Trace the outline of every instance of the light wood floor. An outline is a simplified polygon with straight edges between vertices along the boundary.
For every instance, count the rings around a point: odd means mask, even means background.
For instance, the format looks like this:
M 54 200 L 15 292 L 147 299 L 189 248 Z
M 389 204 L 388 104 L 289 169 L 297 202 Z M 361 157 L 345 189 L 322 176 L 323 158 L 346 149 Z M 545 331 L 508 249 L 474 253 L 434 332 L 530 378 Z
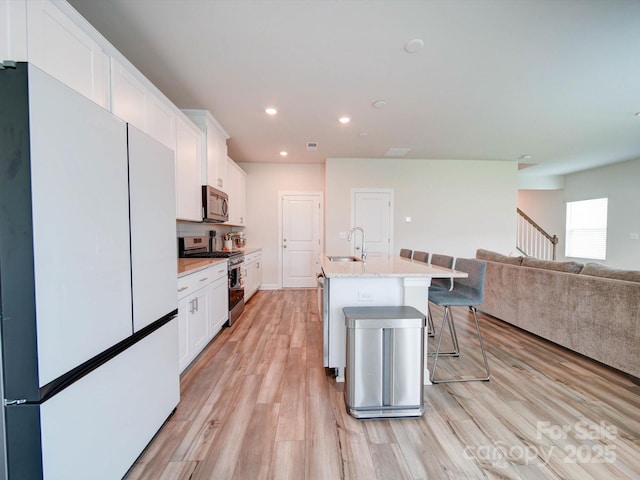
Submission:
M 180 405 L 128 474 L 127 480 L 216 479 L 464 479 L 640 479 L 640 388 L 626 377 L 487 316 L 478 316 L 493 375 L 491 381 L 425 386 L 425 415 L 418 419 L 356 420 L 345 413 L 343 386 L 326 374 L 322 364 L 322 325 L 317 316 L 315 290 L 260 291 L 250 300 L 241 319 L 231 328 L 223 330 L 183 376 Z M 454 311 L 462 352 L 461 358 L 442 360 L 442 373 L 475 374 L 480 365 L 470 332 L 470 311 L 461 308 Z M 440 312 L 433 311 L 437 325 Z

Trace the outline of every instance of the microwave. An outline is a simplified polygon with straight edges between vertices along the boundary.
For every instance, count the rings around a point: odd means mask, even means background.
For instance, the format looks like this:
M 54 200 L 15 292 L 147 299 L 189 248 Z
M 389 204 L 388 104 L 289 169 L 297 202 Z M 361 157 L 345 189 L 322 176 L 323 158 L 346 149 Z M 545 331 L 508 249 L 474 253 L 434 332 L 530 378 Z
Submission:
M 205 186 L 202 186 L 203 218 L 203 222 L 215 223 L 219 223 L 228 221 L 228 195 L 225 193 L 210 186 Z

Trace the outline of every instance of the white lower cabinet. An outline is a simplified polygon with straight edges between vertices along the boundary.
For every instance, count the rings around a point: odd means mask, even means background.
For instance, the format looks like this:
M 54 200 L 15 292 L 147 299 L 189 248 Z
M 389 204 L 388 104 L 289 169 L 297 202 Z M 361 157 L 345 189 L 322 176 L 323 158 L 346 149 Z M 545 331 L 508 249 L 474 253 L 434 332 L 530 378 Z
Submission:
M 223 262 L 178 279 L 178 339 L 179 367 L 180 373 L 190 364 L 220 330 L 228 318 L 228 296 L 227 263 Z
M 211 340 L 222 328 L 228 319 L 229 310 L 228 305 L 228 277 L 225 265 L 224 277 L 219 278 L 212 283 L 209 289 L 209 301 L 210 311 L 208 325 L 209 326 L 208 333 Z
M 245 255 L 245 267 L 246 271 L 245 278 L 245 293 L 244 298 L 245 302 L 248 301 L 259 288 L 261 284 L 262 275 L 261 264 L 261 250 L 250 254 Z

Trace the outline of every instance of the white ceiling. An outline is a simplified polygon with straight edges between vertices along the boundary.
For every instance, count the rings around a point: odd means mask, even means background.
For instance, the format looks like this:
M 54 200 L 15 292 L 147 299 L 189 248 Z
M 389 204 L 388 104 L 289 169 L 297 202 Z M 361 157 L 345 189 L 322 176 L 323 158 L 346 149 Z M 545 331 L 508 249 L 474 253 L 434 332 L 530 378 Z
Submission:
M 238 162 L 321 162 L 330 157 L 382 158 L 390 148 L 410 148 L 405 158 L 502 160 L 535 164 L 520 173 L 528 175 L 556 175 L 640 157 L 640 93 L 640 0 L 417 0 L 413 1 L 315 0 L 68 0 L 71 4 L 179 107 L 209 109 L 229 134 L 229 155 Z M 423 39 L 425 48 L 415 53 L 406 53 L 403 46 L 412 39 Z M 276 117 L 268 117 L 263 109 L 272 104 L 280 110 Z M 349 125 L 340 125 L 336 119 L 345 113 L 353 118 Z M 318 142 L 318 152 L 306 152 L 306 142 Z M 371 105 L 378 100 L 386 100 L 386 107 L 378 110 Z M 283 149 L 290 153 L 284 160 L 278 153 Z

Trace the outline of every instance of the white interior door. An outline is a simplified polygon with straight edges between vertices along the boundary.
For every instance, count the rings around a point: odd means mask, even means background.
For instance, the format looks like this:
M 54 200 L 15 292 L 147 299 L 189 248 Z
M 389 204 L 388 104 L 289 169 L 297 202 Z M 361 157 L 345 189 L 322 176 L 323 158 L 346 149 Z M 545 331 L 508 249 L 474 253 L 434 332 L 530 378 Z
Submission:
M 319 269 L 319 257 L 321 250 L 321 194 L 310 194 L 282 195 L 282 280 L 283 288 L 300 287 L 316 287 L 316 276 Z
M 366 249 L 368 254 L 391 254 L 393 246 L 392 241 L 393 209 L 392 210 L 393 190 L 353 190 L 353 197 L 352 214 L 353 220 L 352 227 L 360 227 L 364 230 L 366 237 Z M 360 232 L 355 232 L 351 244 L 352 254 L 360 256 L 361 243 Z

